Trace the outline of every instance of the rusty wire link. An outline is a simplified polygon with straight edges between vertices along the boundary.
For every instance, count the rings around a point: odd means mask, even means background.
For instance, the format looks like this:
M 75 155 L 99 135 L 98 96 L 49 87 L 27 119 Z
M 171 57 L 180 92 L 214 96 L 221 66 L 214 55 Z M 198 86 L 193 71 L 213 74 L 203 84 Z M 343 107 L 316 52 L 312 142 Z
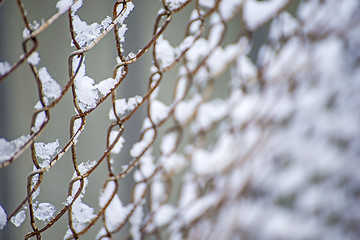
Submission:
M 79 239 L 98 223 L 105 229 L 96 239 L 113 239 L 131 220 L 137 210 L 146 204 L 147 217 L 139 228 L 142 236 L 152 236 L 161 239 L 163 229 L 153 225 L 158 209 L 170 201 L 172 196 L 178 196 L 185 183 L 177 184 L 179 174 L 174 169 L 168 170 L 160 158 L 167 157 L 180 153 L 184 156 L 184 164 L 188 169 L 198 150 L 217 144 L 219 140 L 211 136 L 220 131 L 224 122 L 230 122 L 232 111 L 239 102 L 233 102 L 230 108 L 221 116 L 204 127 L 196 129 L 194 125 L 201 116 L 201 107 L 212 100 L 219 83 L 218 79 L 224 74 L 234 74 L 239 56 L 248 56 L 254 44 L 253 33 L 271 23 L 282 12 L 288 9 L 292 2 L 288 0 L 263 22 L 255 26 L 250 26 L 244 16 L 244 3 L 237 5 L 227 16 L 223 15 L 225 4 L 232 1 L 219 0 L 211 1 L 204 8 L 204 1 L 196 0 L 171 1 L 161 0 L 162 5 L 154 21 L 152 35 L 134 55 L 125 56 L 119 33 L 120 23 L 130 4 L 152 4 L 147 1 L 119 0 L 114 3 L 111 15 L 111 23 L 94 39 L 83 46 L 77 41 L 72 7 L 68 7 L 67 11 L 55 13 L 36 29 L 32 28 L 22 0 L 16 0 L 23 23 L 29 33 L 22 42 L 23 53 L 0 78 L 0 83 L 16 71 L 21 65 L 29 64 L 37 91 L 40 106 L 33 113 L 28 138 L 9 159 L 0 163 L 0 170 L 3 171 L 30 147 L 31 161 L 34 168 L 27 178 L 26 196 L 8 216 L 8 221 L 27 205 L 31 230 L 24 239 L 41 239 L 44 232 L 56 225 L 60 218 L 67 214 L 67 223 L 71 236 L 65 239 Z M 42 47 L 36 38 L 53 25 L 63 15 L 67 15 L 68 29 L 75 50 L 68 54 L 66 82 L 57 98 L 47 101 L 37 67 L 27 61 L 34 52 Z M 108 33 L 114 34 L 114 49 L 119 60 L 108 74 L 114 81 L 112 88 L 105 94 L 99 97 L 94 107 L 82 108 L 76 88 L 76 79 L 81 71 L 87 54 L 98 45 Z M 34 216 L 35 206 L 33 196 L 40 187 L 56 165 L 69 151 L 74 175 L 68 182 L 66 202 L 46 224 L 41 225 Z M 95 110 L 101 108 L 106 98 L 111 102 L 114 118 L 107 128 L 106 137 L 103 151 L 92 166 L 83 171 L 80 165 L 85 161 L 77 155 L 78 146 L 75 144 Z M 76 113 L 69 119 L 68 140 L 44 167 L 39 161 L 35 145 L 38 138 L 51 121 L 51 113 L 67 95 L 71 100 Z M 230 133 L 242 133 L 254 126 L 261 129 L 261 133 L 253 139 L 253 144 L 236 155 L 239 160 L 221 170 L 225 173 L 229 173 L 250 159 L 265 146 L 269 139 L 277 128 L 276 113 L 266 110 L 264 106 L 256 106 L 257 110 L 246 120 L 238 125 L 231 125 Z M 104 203 L 95 210 L 94 216 L 81 230 L 77 229 L 73 214 L 74 203 L 81 198 L 88 177 L 98 170 L 101 164 L 106 165 L 107 175 L 103 176 L 102 191 L 113 185 L 112 191 Z M 121 88 L 122 84 L 126 80 L 132 64 L 143 58 L 146 54 L 151 56 L 153 66 L 147 78 L 147 86 L 136 106 L 122 115 L 118 114 L 116 90 Z M 141 108 L 146 109 L 144 124 L 138 136 L 138 142 L 142 147 L 140 152 L 130 154 L 132 159 L 119 170 L 114 167 L 112 150 L 123 137 L 127 124 Z M 165 64 L 161 61 L 161 42 L 176 15 L 191 9 L 192 16 L 183 30 L 183 38 L 173 59 Z M 123 178 L 136 175 L 128 211 L 118 226 L 112 228 L 107 219 L 107 210 L 116 197 Z M 267 84 L 264 78 L 266 69 L 270 63 L 261 66 L 255 64 L 255 78 L 250 80 L 238 75 L 240 84 L 227 90 L 226 97 L 237 90 L 245 94 L 253 89 L 261 93 Z M 173 83 L 174 89 L 167 90 L 171 95 L 171 100 L 166 103 L 167 111 L 160 118 L 151 110 L 157 102 L 156 93 L 166 81 Z M 152 207 L 152 187 L 159 180 L 164 186 L 165 195 L 157 207 Z M 199 187 L 198 193 L 200 197 L 215 188 L 217 173 L 212 173 L 206 176 L 206 183 Z M 219 59 L 217 67 L 208 63 L 211 59 L 228 45 L 237 46 L 226 60 Z M 205 53 L 194 62 L 189 53 L 203 39 L 210 41 Z M 154 162 L 154 170 L 149 174 L 143 161 L 154 148 L 159 156 Z M 178 117 L 180 106 L 188 101 L 194 101 L 192 113 L 182 120 Z M 166 135 L 175 135 L 174 146 L 169 150 L 159 149 L 158 145 Z M 197 235 L 191 232 L 191 225 L 196 224 L 199 219 L 194 217 L 188 225 L 180 226 L 185 238 Z M 228 199 L 229 195 L 223 194 L 217 202 L 204 215 L 217 211 Z M 167 73 L 175 69 L 179 72 L 175 79 L 167 79 Z M 241 194 L 248 190 L 249 177 L 237 194 Z M 291 89 L 295 84 L 289 81 L 284 88 Z M 304 32 L 296 32 L 292 34 L 303 37 Z M 234 35 L 235 39 L 228 40 L 229 35 Z M 197 181 L 198 176 L 188 175 Z M 37 119 L 45 116 L 40 124 Z M 223 90 L 226 83 L 220 83 Z M 246 146 L 245 140 L 238 140 Z M 198 80 L 204 75 L 205 81 Z M 0 7 L 5 3 L 0 0 Z M 79 0 L 73 0 L 74 5 Z M 225 186 L 224 192 L 230 186 Z M 127 233 L 129 240 L 131 235 Z

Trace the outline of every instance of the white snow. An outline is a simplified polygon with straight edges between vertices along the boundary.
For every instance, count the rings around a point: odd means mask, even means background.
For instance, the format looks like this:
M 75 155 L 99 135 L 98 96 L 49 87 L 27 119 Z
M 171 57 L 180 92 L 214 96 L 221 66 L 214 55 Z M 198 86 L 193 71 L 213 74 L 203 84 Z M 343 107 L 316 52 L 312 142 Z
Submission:
M 85 111 L 93 108 L 96 107 L 98 97 L 98 93 L 96 88 L 93 83 L 95 83 L 93 79 L 87 76 L 79 76 L 75 77 L 75 82 L 77 95 L 80 102 L 79 107 L 80 105 L 81 110 Z
M 130 229 L 130 233 L 132 237 L 133 240 L 141 240 L 142 233 L 141 235 L 140 229 L 142 225 L 144 214 L 142 207 L 143 206 L 138 206 L 134 211 L 129 220 L 129 221 L 131 225 Z
M 134 6 L 133 2 L 127 2 L 126 5 L 126 9 L 122 14 L 121 19 L 120 17 L 119 24 L 120 26 L 118 30 L 118 36 L 120 40 L 120 42 L 125 42 L 125 34 L 127 30 L 128 29 L 126 24 L 124 24 L 125 19 L 128 17 L 129 13 L 133 10 Z M 119 14 L 122 9 L 122 7 L 120 3 L 117 10 L 117 11 Z
M 99 239 L 104 240 L 110 240 L 110 238 L 105 236 L 107 235 L 107 233 L 106 229 L 103 227 L 102 226 L 95 238 L 97 240 L 101 240 Z
M 132 239 L 137 240 L 141 240 L 141 236 L 142 236 L 140 229 L 142 226 L 144 215 L 143 207 L 144 206 L 140 205 L 135 208 L 135 209 L 133 213 L 130 217 L 129 221 L 131 225 L 130 228 L 130 233 L 132 237 Z M 133 195 L 134 199 L 134 203 L 137 203 L 141 198 L 143 194 L 146 189 L 146 183 L 141 183 L 136 185 L 134 191 Z M 144 203 L 144 201 L 141 202 Z
M 240 104 L 236 104 L 232 110 L 231 113 L 232 118 L 235 126 L 239 126 L 244 123 L 250 120 L 255 114 L 260 104 L 260 100 L 258 96 L 247 96 L 246 98 L 242 98 L 240 102 Z
M 152 209 L 154 209 L 158 208 L 161 203 L 166 199 L 167 195 L 165 191 L 165 187 L 163 182 L 158 180 L 154 180 L 151 185 L 151 199 Z
M 293 17 L 292 17 L 290 13 L 286 12 L 282 12 L 278 17 L 274 19 L 271 25 L 269 37 L 273 40 L 278 41 L 282 37 L 288 37 L 295 33 L 298 28 L 299 28 L 299 24 L 297 20 Z
M 73 15 L 73 25 L 76 35 L 75 39 L 79 44 L 82 47 L 89 43 L 95 39 L 100 36 L 101 32 L 107 27 L 109 26 L 112 21 L 111 17 L 108 16 L 99 24 L 95 22 L 90 25 L 84 21 L 77 15 Z
M 274 0 L 264 1 L 248 0 L 244 2 L 243 15 L 245 22 L 247 26 L 250 30 L 255 30 L 260 26 L 270 19 L 271 17 L 275 16 L 280 9 L 285 6 L 289 0 Z
M 175 110 L 175 114 L 174 115 L 176 119 L 181 125 L 185 125 L 191 118 L 195 113 L 196 107 L 200 104 L 201 100 L 201 96 L 199 95 L 195 95 L 193 98 L 188 100 L 179 102 Z
M 110 204 L 107 209 L 106 207 L 105 214 L 105 220 L 107 224 L 108 225 L 106 225 L 109 231 L 114 231 L 126 218 L 130 211 L 132 207 L 131 205 L 125 206 L 124 207 L 117 193 L 114 197 L 111 201 Z M 115 188 L 115 183 L 111 181 L 107 183 L 106 188 L 101 191 L 99 198 L 99 205 L 100 207 L 104 207 L 110 199 L 110 198 L 116 189 Z M 101 229 L 98 235 L 100 235 L 102 230 Z
M 5 62 L 7 61 L 3 62 L 0 62 L 0 75 L 3 75 L 11 69 L 11 64 L 10 66 L 9 62 Z
M 208 40 L 209 48 L 212 49 L 217 46 L 220 42 L 222 35 L 225 29 L 224 25 L 221 22 L 219 15 L 215 14 L 213 14 L 211 18 L 210 22 L 212 25 L 212 26 L 209 32 Z M 220 62 L 219 60 L 218 62 Z
M 133 195 L 134 201 L 135 202 L 139 201 L 143 198 L 142 197 L 147 189 L 146 183 L 142 182 L 144 183 L 138 183 L 134 189 Z M 135 178 L 137 177 L 134 177 L 134 180 L 136 180 Z
M 179 171 L 185 166 L 186 162 L 186 160 L 184 156 L 180 154 L 174 153 L 167 156 L 162 156 L 160 159 L 161 164 L 164 170 L 168 173 L 175 173 Z
M 181 99 L 185 97 L 187 82 L 187 81 L 185 77 L 181 77 L 178 81 L 176 89 L 175 97 L 176 101 L 180 101 Z
M 237 59 L 236 64 L 236 69 L 238 76 L 239 76 L 244 80 L 248 80 L 255 79 L 257 75 L 257 69 L 253 62 L 252 62 L 250 58 L 244 55 L 240 55 Z
M 186 52 L 186 57 L 188 61 L 188 63 L 187 64 L 190 71 L 193 71 L 197 65 L 197 64 L 206 54 L 210 47 L 208 42 L 207 40 L 203 38 L 198 38 L 200 39 L 197 39 L 190 49 Z
M 208 8 L 212 8 L 214 6 L 215 2 L 215 0 L 199 0 L 199 4 L 200 6 Z
M 156 99 L 158 96 L 160 91 L 160 87 L 155 85 L 157 84 L 159 79 L 160 79 L 160 74 L 154 74 L 153 77 L 153 82 L 152 80 L 150 87 L 151 85 L 151 89 L 153 89 L 154 87 L 154 89 L 151 95 L 150 96 L 150 100 Z M 150 70 L 152 71 L 152 70 L 156 69 L 155 65 L 154 67 L 153 65 Z
M 44 221 L 49 221 L 56 216 L 55 215 L 56 210 L 55 206 L 49 203 L 39 203 L 37 207 L 35 209 L 34 214 L 35 218 L 36 218 L 41 221 L 46 222 Z
M 7 222 L 7 215 L 5 211 L 1 205 L 0 206 L 0 230 L 4 228 L 6 226 Z
M 75 38 L 78 43 L 82 47 L 91 42 L 100 36 L 103 31 L 111 24 L 112 20 L 110 16 L 105 17 L 100 24 L 96 23 L 89 24 L 81 19 L 78 15 L 75 15 L 75 13 L 82 5 L 83 1 L 79 1 L 73 5 L 72 9 L 74 12 L 72 13 L 74 30 L 76 34 Z M 122 26 L 119 29 L 119 37 L 121 41 L 124 41 L 124 35 L 127 29 L 126 24 L 122 24 L 134 7 L 134 4 L 131 2 L 126 2 L 126 9 L 123 13 L 118 23 Z M 120 12 L 122 8 L 121 3 L 116 11 Z M 70 1 L 68 0 L 62 0 L 65 1 Z
M 9 159 L 27 142 L 30 138 L 30 135 L 23 135 L 16 139 L 9 141 L 4 138 L 0 138 L 0 163 Z
M 175 148 L 176 146 L 177 137 L 177 133 L 175 132 L 170 132 L 163 136 L 161 143 L 160 149 L 163 154 L 166 155 L 170 154 Z
M 243 3 L 243 0 L 223 0 L 222 2 L 221 0 L 219 7 L 220 13 L 223 19 L 228 20 L 232 18 L 236 13 L 238 11 L 239 11 Z
M 59 0 L 56 4 L 56 8 L 57 8 L 59 13 L 61 14 L 65 12 L 70 8 L 73 3 L 73 0 Z
M 195 152 L 193 157 L 192 166 L 194 170 L 197 174 L 211 174 L 217 172 L 221 172 L 230 167 L 234 160 L 236 160 L 238 152 L 234 136 L 228 133 L 223 133 L 219 138 L 216 143 L 215 147 L 211 151 L 207 151 L 203 149 L 199 149 Z
M 48 72 L 46 67 L 43 67 L 39 69 L 39 77 L 41 81 L 44 95 L 44 100 L 46 105 L 47 105 L 53 100 L 60 97 L 61 93 L 61 88 L 59 84 L 58 84 L 56 80 L 54 80 Z
M 107 95 L 110 91 L 110 90 L 116 86 L 114 85 L 118 82 L 114 79 L 112 78 L 108 78 L 104 80 L 95 85 L 95 86 L 103 96 Z
M 34 51 L 36 52 L 34 52 L 28 57 L 27 62 L 33 65 L 38 65 L 40 61 L 40 57 L 38 52 Z
M 96 161 L 86 161 L 88 162 L 83 162 L 79 164 L 78 168 L 81 174 L 83 174 L 90 170 L 96 163 Z M 72 196 L 75 196 L 76 193 L 80 187 L 80 181 L 76 181 L 73 185 L 72 190 Z M 84 182 L 82 190 L 82 192 L 76 201 L 84 196 L 88 182 L 88 179 L 86 178 L 83 179 Z M 73 178 L 77 177 L 76 171 L 75 173 L 74 171 Z
M 225 47 L 224 49 L 220 46 L 215 49 L 214 51 L 206 61 L 209 67 L 211 73 L 213 77 L 215 77 L 222 73 L 227 66 L 236 59 L 238 55 L 244 51 L 247 48 L 248 44 L 247 40 L 241 38 L 238 43 L 234 44 L 230 44 Z M 213 42 L 209 44 L 214 44 L 214 42 Z
M 189 177 L 187 178 L 186 178 L 183 184 L 181 189 L 181 193 L 179 199 L 179 206 L 180 208 L 184 208 L 189 205 L 191 205 L 193 201 L 194 201 L 198 198 L 198 194 L 199 192 L 196 183 Z
M 164 2 L 168 5 L 169 9 L 174 9 L 179 8 L 182 4 L 186 2 L 186 0 L 167 0 Z
M 7 160 L 12 157 L 12 156 L 16 151 L 15 145 L 14 147 L 11 143 L 4 138 L 0 138 L 0 162 Z
M 58 138 L 56 141 L 48 143 L 38 142 L 35 143 L 35 146 L 36 156 L 42 160 L 51 160 L 60 150 L 60 144 Z
M 159 227 L 163 226 L 167 224 L 172 220 L 175 215 L 177 211 L 177 209 L 173 206 L 169 204 L 163 204 L 165 205 L 161 205 L 159 209 L 156 210 L 154 218 L 154 221 L 157 227 Z
M 126 59 L 132 59 L 136 57 L 136 54 L 134 52 L 130 52 L 126 57 Z
M 161 68 L 164 68 L 168 66 L 175 61 L 175 50 L 171 45 L 168 40 L 164 39 L 163 35 L 162 35 L 157 39 L 156 44 L 156 58 L 159 63 Z
M 123 24 L 123 23 L 130 13 L 134 8 L 134 3 L 132 2 L 126 2 L 126 9 L 122 14 L 120 21 L 119 20 L 120 25 Z M 117 10 L 117 11 L 119 14 L 122 9 L 122 8 L 121 4 L 119 4 Z
M 72 13 L 73 16 L 77 11 L 83 4 L 83 0 L 78 0 L 72 5 L 71 9 Z
M 127 30 L 128 29 L 126 24 L 124 24 L 120 26 L 118 30 L 118 34 L 120 42 L 125 42 L 125 34 Z
M 156 99 L 155 99 L 151 101 L 150 108 L 151 118 L 155 125 L 156 124 L 157 124 L 166 118 L 168 114 L 169 108 L 168 106 L 167 106 L 162 102 Z
M 63 204 L 66 205 L 72 204 L 70 203 L 73 201 L 74 197 L 70 195 L 71 196 L 68 196 L 66 200 Z
M 277 81 L 281 78 L 289 78 L 293 74 L 297 72 L 303 68 L 309 63 L 308 56 L 308 49 L 304 47 L 301 39 L 297 37 L 293 37 L 288 41 L 275 58 L 272 58 L 272 61 L 268 63 L 267 70 L 265 75 L 268 80 Z M 296 60 L 292 57 L 296 55 Z
M 194 9 L 191 14 L 190 19 L 190 20 L 195 20 L 195 21 L 192 21 L 190 26 L 189 28 L 189 32 L 194 35 L 199 33 L 202 21 L 199 19 L 199 14 L 197 10 Z M 178 51 L 178 53 L 190 47 L 191 47 L 192 43 L 194 40 L 194 36 L 190 36 L 192 35 L 185 37 L 184 39 L 176 50 Z M 212 4 L 215 2 L 210 3 L 212 2 L 208 0 L 202 1 L 204 2 Z M 201 2 L 198 3 L 201 4 Z M 197 20 L 194 19 L 198 19 L 199 20 Z
M 155 82 L 161 79 L 161 75 L 159 73 L 155 73 L 152 77 L 152 80 Z
M 140 162 L 139 170 L 135 171 L 134 174 L 134 180 L 138 182 L 149 178 L 154 172 L 156 168 L 155 164 L 154 163 L 154 158 L 150 153 L 152 152 L 149 150 L 147 151 L 146 151 L 144 155 L 141 157 Z
M 142 96 L 140 96 L 136 95 L 136 96 L 126 99 L 127 98 L 117 99 L 115 101 L 115 105 L 116 113 L 120 118 L 125 116 L 127 112 L 128 113 L 131 112 L 137 105 L 141 103 L 143 99 Z M 114 110 L 112 106 L 109 112 L 109 119 L 112 120 L 116 120 L 116 118 L 114 114 Z
M 95 217 L 96 216 L 94 213 L 94 209 L 83 203 L 77 199 L 74 203 L 73 206 L 72 212 L 73 220 L 73 224 L 75 231 L 79 232 L 83 230 L 86 226 L 87 223 L 91 221 L 91 219 Z M 68 229 L 65 234 L 64 239 L 68 238 L 72 236 L 72 233 L 70 229 Z
M 190 36 L 185 37 L 178 47 L 175 49 L 176 55 L 180 55 L 180 53 L 181 53 L 192 46 L 195 40 L 195 37 L 190 35 Z M 194 31 L 198 30 L 199 25 L 199 21 L 195 21 L 195 22 L 191 24 L 190 29 L 190 30 Z M 196 10 L 195 12 L 197 13 Z
M 153 129 L 148 129 L 144 134 L 143 138 L 138 142 L 133 145 L 130 151 L 130 155 L 134 158 L 138 157 L 150 144 L 154 137 L 155 133 Z
M 22 34 L 24 39 L 28 38 L 30 36 L 30 32 L 29 29 L 25 28 L 24 27 L 23 33 L 24 34 Z
M 44 124 L 46 117 L 46 115 L 44 111 L 40 112 L 36 115 L 36 117 L 34 127 L 33 126 L 32 131 L 36 132 L 40 130 L 41 125 Z M 43 108 L 43 106 L 41 102 L 39 101 L 35 104 L 34 109 L 38 110 L 42 108 Z
M 118 140 L 117 142 L 111 151 L 111 153 L 115 154 L 119 154 L 120 153 L 122 148 L 125 141 L 125 139 L 121 136 Z M 117 136 L 119 132 L 120 131 L 111 131 L 110 134 L 109 138 L 110 144 L 111 145 L 115 140 L 115 139 Z
M 29 26 L 32 31 L 34 31 L 40 27 L 40 23 L 36 21 L 31 22 L 33 23 L 29 23 Z M 24 39 L 28 38 L 30 36 L 30 32 L 28 28 L 24 28 L 23 33 L 22 35 Z
M 94 213 L 94 209 L 90 207 L 86 204 L 82 202 L 82 198 L 84 197 L 88 183 L 88 178 L 83 179 L 84 182 L 82 190 L 79 196 L 74 202 L 72 206 L 72 217 L 74 229 L 78 232 L 84 229 L 89 222 L 96 216 Z M 87 161 L 89 162 L 82 162 L 78 167 L 81 174 L 83 174 L 90 170 L 96 163 L 96 161 L 91 161 L 93 162 Z M 73 198 L 80 187 L 80 181 L 76 181 L 73 185 L 71 195 Z M 72 232 L 69 228 L 65 234 L 64 239 L 72 236 Z M 74 171 L 73 178 L 74 178 L 78 175 Z M 68 202 L 72 199 L 68 197 L 66 203 L 70 203 Z
M 9 220 L 17 227 L 20 227 L 25 220 L 26 218 L 26 214 L 25 210 L 22 210 L 20 211 L 14 216 Z
M 115 187 L 116 187 L 115 183 L 112 181 L 111 181 L 107 183 L 106 188 L 101 190 L 99 198 L 99 205 L 102 209 L 105 206 L 110 199 L 110 198 L 116 189 Z
M 347 25 L 351 25 L 353 21 L 353 10 L 359 8 L 359 1 L 353 0 L 343 0 L 341 5 L 336 1 L 331 0 L 323 2 L 315 1 L 309 1 L 300 5 L 298 12 L 299 20 L 300 18 L 303 24 L 304 22 L 303 31 L 310 34 L 322 32 L 333 31 L 335 32 Z M 316 14 L 313 13 L 316 11 Z
M 73 127 L 74 134 L 75 133 L 79 130 L 81 126 L 82 120 L 80 117 L 78 120 L 77 118 L 74 122 Z
M 209 102 L 205 103 L 201 105 L 200 106 L 198 110 L 196 122 L 195 121 L 194 127 L 195 131 L 198 131 L 204 129 L 208 129 L 214 122 L 218 121 L 224 117 L 228 110 L 227 104 L 224 100 L 220 99 L 216 99 Z
M 208 212 L 211 207 L 214 207 L 216 203 L 220 200 L 219 196 L 216 195 L 218 194 L 208 194 L 203 197 L 199 198 L 192 202 L 191 203 L 191 204 L 186 206 L 181 213 L 183 216 L 184 220 L 188 225 L 198 217 L 205 213 L 207 210 Z
M 34 189 L 34 188 L 37 183 L 39 178 L 39 174 L 34 174 L 36 175 L 33 175 L 31 182 L 31 188 Z M 40 185 L 32 194 L 32 196 L 31 196 L 34 201 L 38 196 L 40 193 Z M 33 168 L 34 172 L 37 169 L 34 165 Z
M 78 98 L 80 110 L 85 111 L 93 108 L 96 106 L 98 98 L 99 98 L 98 91 L 98 90 L 95 85 L 95 81 L 91 78 L 85 75 L 86 68 L 85 65 L 85 57 L 76 76 L 74 80 L 74 83 L 76 87 L 76 93 Z M 77 69 L 78 65 L 80 62 L 80 58 L 73 58 L 73 69 Z

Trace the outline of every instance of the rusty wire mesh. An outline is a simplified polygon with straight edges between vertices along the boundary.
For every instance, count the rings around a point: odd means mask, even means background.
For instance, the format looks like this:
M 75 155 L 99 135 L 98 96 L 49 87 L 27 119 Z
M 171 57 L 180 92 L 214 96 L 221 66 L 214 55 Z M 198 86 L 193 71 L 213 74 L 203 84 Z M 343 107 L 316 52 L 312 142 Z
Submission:
M 277 3 L 259 21 L 252 21 L 246 10 L 258 1 L 211 1 L 189 0 L 176 1 L 162 0 L 162 7 L 154 21 L 152 38 L 137 52 L 125 56 L 119 32 L 130 4 L 151 4 L 150 1 L 115 1 L 111 21 L 96 38 L 85 44 L 79 43 L 74 30 L 74 8 L 61 9 L 34 29 L 22 0 L 16 0 L 20 15 L 28 32 L 23 42 L 23 55 L 3 71 L 0 81 L 4 81 L 24 63 L 30 66 L 37 89 L 40 104 L 33 113 L 29 135 L 7 144 L 14 150 L 1 163 L 1 168 L 6 168 L 30 147 L 34 170 L 27 176 L 27 195 L 19 203 L 17 208 L 8 212 L 7 221 L 16 216 L 23 207 L 27 206 L 31 230 L 24 239 L 40 238 L 44 232 L 56 226 L 59 219 L 67 217 L 69 230 L 65 239 L 79 239 L 98 222 L 103 226 L 96 239 L 109 239 L 129 225 L 130 231 L 124 234 L 127 238 L 140 239 L 149 236 L 177 239 L 253 239 L 255 229 L 249 222 L 257 213 L 254 208 L 251 216 L 244 213 L 247 201 L 265 198 L 265 205 L 287 210 L 295 197 L 295 192 L 285 196 L 268 193 L 274 186 L 263 188 L 263 176 L 257 176 L 257 164 L 270 164 L 273 149 L 282 149 L 274 139 L 287 140 L 291 135 L 283 134 L 282 129 L 287 129 L 302 107 L 299 94 L 321 81 L 314 78 L 309 83 L 301 80 L 321 75 L 321 71 L 311 75 L 306 70 L 318 60 L 306 46 L 320 42 L 334 35 L 341 36 L 349 49 L 357 44 L 358 36 L 350 35 L 359 23 L 359 11 L 354 11 L 350 21 L 336 26 L 326 25 L 326 14 L 319 13 L 319 19 L 308 25 L 306 16 L 295 14 L 301 1 L 269 1 Z M 37 37 L 49 28 L 61 15 L 67 15 L 71 40 L 75 49 L 68 57 L 68 78 L 59 95 L 54 98 L 47 96 L 37 66 L 27 59 L 40 48 Z M 114 34 L 118 62 L 110 76 L 111 87 L 100 93 L 94 106 L 79 99 L 75 78 L 81 73 L 85 56 L 108 34 Z M 35 217 L 39 204 L 35 202 L 35 194 L 43 182 L 44 175 L 49 175 L 63 157 L 70 150 L 74 177 L 68 180 L 68 195 L 64 197 L 65 205 L 59 208 L 50 219 L 42 223 Z M 91 163 L 78 159 L 76 143 L 94 110 L 101 107 L 106 98 L 112 98 L 112 121 L 107 130 L 106 148 L 98 159 L 92 159 Z M 70 138 L 46 163 L 39 160 L 37 140 L 49 123 L 52 110 L 66 97 L 71 97 L 76 113 L 69 123 Z M 146 54 L 151 55 L 153 65 L 148 76 L 146 93 L 123 101 L 117 97 L 116 91 L 127 79 L 128 69 Z M 103 188 L 100 194 L 100 202 L 91 218 L 82 222 L 76 217 L 75 202 L 85 194 L 86 181 L 101 165 L 106 165 L 107 173 L 103 175 Z M 146 109 L 146 116 L 137 142 L 130 151 L 131 160 L 119 170 L 113 166 L 115 150 L 122 142 L 122 136 L 126 128 L 126 124 L 143 105 Z M 192 12 L 187 26 L 180 30 L 185 33 L 181 42 L 175 49 L 163 36 L 175 15 L 191 7 Z M 131 174 L 135 181 L 130 202 L 120 206 L 123 214 L 116 220 L 109 217 L 119 201 L 118 183 Z M 298 24 L 273 36 L 269 32 L 261 51 L 256 47 L 254 35 L 261 29 L 267 29 L 272 24 L 281 24 L 290 18 Z M 331 226 L 339 225 L 350 233 L 348 239 L 355 239 L 359 234 L 359 216 L 351 216 L 344 220 L 336 213 Z M 359 163 L 355 161 L 358 151 L 345 148 L 339 142 L 358 143 L 359 137 L 349 133 L 338 142 L 339 154 L 357 167 Z M 163 81 L 173 81 L 174 87 L 171 101 L 163 103 L 156 98 Z M 279 150 L 274 155 L 274 167 L 284 172 L 292 160 Z M 306 231 L 297 239 L 328 239 L 304 223 Z M 304 1 L 304 5 L 313 2 L 317 4 L 312 10 L 337 8 L 336 1 Z M 258 235 L 259 239 L 290 239 L 279 235 L 272 235 L 274 226 Z M 166 79 L 166 73 L 174 69 L 179 72 L 176 79 Z M 282 50 L 297 42 L 299 48 L 291 49 L 288 57 Z M 327 102 L 329 108 L 333 107 L 334 93 Z M 307 219 L 316 219 L 315 215 L 321 213 L 307 213 Z M 359 187 L 354 179 L 353 191 L 355 195 Z M 264 218 L 270 218 L 270 213 L 263 210 Z M 125 111 L 121 109 L 125 105 L 133 106 Z M 353 180 L 351 172 L 347 178 L 349 182 Z M 327 219 L 319 221 L 326 226 Z M 265 163 L 256 159 L 269 159 Z M 323 139 L 331 138 L 324 133 Z M 312 134 L 307 131 L 305 139 Z M 230 35 L 235 36 L 230 40 L 226 38 Z M 354 58 L 358 59 L 358 49 Z

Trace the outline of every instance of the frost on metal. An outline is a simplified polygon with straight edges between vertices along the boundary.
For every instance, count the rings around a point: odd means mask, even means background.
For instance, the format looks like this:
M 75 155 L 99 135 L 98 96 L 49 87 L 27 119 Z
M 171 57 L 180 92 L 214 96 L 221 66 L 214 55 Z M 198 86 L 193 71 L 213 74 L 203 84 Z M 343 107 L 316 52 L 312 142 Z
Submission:
M 0 163 L 5 161 L 11 158 L 18 152 L 22 145 L 23 145 L 29 140 L 30 136 L 28 135 L 24 135 L 13 140 L 9 141 L 4 138 L 0 138 Z
M 51 27 L 55 17 L 68 11 L 70 41 L 74 51 L 69 53 L 67 77 L 65 84 L 56 82 L 48 71 L 47 64 L 40 60 L 41 44 L 32 52 L 25 52 L 15 64 L 1 58 L 0 73 L 3 77 L 17 70 L 18 65 L 29 64 L 39 92 L 29 132 L 14 140 L 0 139 L 0 162 L 2 169 L 9 165 L 29 147 L 31 153 L 30 160 L 34 167 L 27 180 L 27 197 L 15 211 L 0 206 L 0 228 L 6 228 L 8 220 L 18 227 L 25 228 L 23 222 L 30 220 L 29 236 L 40 238 L 45 230 L 62 225 L 54 223 L 64 218 L 67 225 L 63 230 L 65 239 L 79 239 L 89 237 L 99 239 L 148 239 L 157 238 L 172 239 L 236 239 L 283 240 L 287 239 L 356 240 L 360 238 L 359 192 L 360 124 L 360 33 L 359 2 L 354 0 L 293 0 L 213 0 L 117 1 L 101 22 L 85 22 L 80 9 L 87 2 L 60 0 L 56 5 L 54 18 L 37 23 L 29 21 L 23 33 L 26 41 Z M 128 49 L 126 32 L 131 26 L 126 18 L 135 12 L 141 3 L 147 9 L 160 5 L 154 12 L 154 19 L 135 18 L 144 26 L 150 22 L 152 36 L 140 36 L 148 40 L 139 50 Z M 114 64 L 107 76 L 97 79 L 86 75 L 91 72 L 88 63 L 92 52 L 107 34 L 114 34 L 113 56 L 108 56 Z M 67 131 L 71 136 L 64 141 L 42 142 L 41 137 L 46 136 L 53 111 L 65 98 L 70 98 L 72 115 Z M 57 180 L 52 178 L 60 160 L 69 163 L 74 173 L 69 179 L 61 179 L 67 183 L 62 205 L 57 205 L 53 199 L 43 200 L 44 185 L 56 185 Z M 99 110 L 109 126 L 104 135 L 101 151 L 90 159 L 83 159 L 81 152 L 94 147 L 93 139 L 86 139 L 86 133 L 100 129 L 90 129 L 86 124 L 92 120 L 93 113 Z M 151 59 L 139 79 L 129 79 L 127 75 L 141 59 Z M 146 90 L 129 94 L 120 91 L 125 81 L 138 81 Z M 138 112 L 144 113 L 138 132 L 128 131 Z M 138 137 L 134 142 L 123 133 Z M 188 23 L 183 25 L 173 23 L 180 20 Z M 177 41 L 171 35 L 178 32 Z M 95 191 L 95 200 L 90 198 Z

